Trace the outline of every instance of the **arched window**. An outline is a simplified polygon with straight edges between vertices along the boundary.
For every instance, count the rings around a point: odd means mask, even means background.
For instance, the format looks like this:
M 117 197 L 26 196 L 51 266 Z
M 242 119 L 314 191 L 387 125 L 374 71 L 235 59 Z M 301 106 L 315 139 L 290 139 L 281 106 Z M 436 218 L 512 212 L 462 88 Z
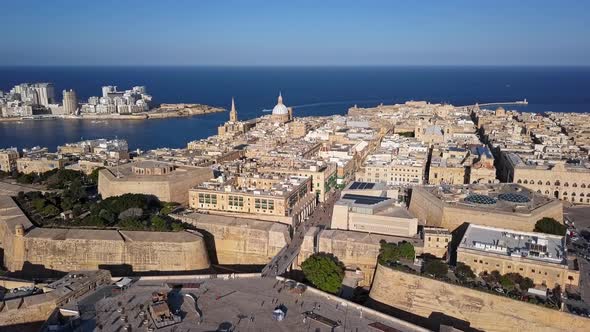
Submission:
M 578 184 L 574 183 L 573 182 L 572 187 L 576 188 L 578 186 L 576 185 Z
M 579 201 L 581 203 L 583 203 L 583 198 L 580 198 Z
M 534 180 L 530 180 L 529 183 L 531 184 L 535 184 L 535 181 Z
M 537 190 L 537 193 L 541 194 L 541 190 Z
M 574 192 L 570 195 L 575 196 L 576 196 L 576 193 Z
M 528 181 L 526 180 L 525 179 L 523 183 L 525 184 L 528 184 Z
M 547 189 L 545 192 L 545 195 L 549 195 L 549 191 Z
M 517 181 L 518 184 L 521 184 L 522 182 L 519 178 Z
M 542 181 L 539 180 L 537 183 L 538 185 L 542 185 Z
M 583 197 L 586 195 L 584 193 L 580 193 L 580 196 Z
M 562 195 L 566 196 L 568 193 L 567 192 L 563 192 Z
M 558 186 L 560 186 L 560 182 L 558 179 L 556 182 L 555 180 L 555 185 Z
M 567 182 L 565 182 L 564 185 L 564 187 L 569 187 L 569 183 Z
M 581 184 L 581 188 L 586 188 L 586 185 L 585 184 Z
M 549 186 L 550 185 L 550 181 L 547 181 L 546 184 L 547 185 Z

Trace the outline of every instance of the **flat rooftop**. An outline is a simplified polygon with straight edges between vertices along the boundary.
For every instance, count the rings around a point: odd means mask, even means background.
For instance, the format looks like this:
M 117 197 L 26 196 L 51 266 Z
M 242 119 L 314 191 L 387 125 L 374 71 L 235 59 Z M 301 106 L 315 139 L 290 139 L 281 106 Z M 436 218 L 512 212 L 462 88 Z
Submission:
M 188 218 L 198 225 L 199 223 L 208 224 L 212 224 L 229 227 L 249 228 L 252 229 L 268 231 L 278 231 L 282 232 L 287 230 L 287 225 L 279 223 L 262 220 L 253 219 L 213 214 L 206 214 L 194 212 L 178 216 L 182 218 Z
M 425 186 L 417 189 L 420 190 L 425 190 L 447 204 L 457 207 L 472 208 L 482 209 L 515 213 L 529 213 L 542 206 L 552 202 L 556 202 L 556 200 L 530 190 L 518 184 L 506 183 L 498 184 L 480 184 L 458 185 Z
M 511 257 L 528 259 L 556 264 L 567 265 L 567 261 L 565 251 L 565 238 L 562 236 L 551 235 L 542 233 L 522 232 L 506 229 L 470 224 L 459 246 L 460 249 L 467 249 L 479 251 Z
M 413 217 L 405 207 L 397 206 L 394 204 L 395 200 L 389 197 L 377 196 L 372 196 L 346 193 L 334 204 L 338 206 L 348 206 L 353 212 L 370 215 L 378 215 L 399 218 L 404 218 L 409 219 Z
M 168 294 L 168 303 L 172 312 L 178 309 L 183 318 L 180 323 L 159 329 L 157 331 L 226 331 L 224 327 L 228 330 L 253 331 L 332 331 L 330 324 L 346 325 L 346 330 L 355 331 L 370 331 L 369 324 L 379 323 L 391 328 L 395 331 L 426 331 L 399 319 L 374 314 L 367 308 L 364 312 L 336 298 L 328 298 L 323 294 L 306 289 L 301 295 L 291 292 L 284 282 L 275 279 L 254 277 L 239 279 L 194 279 L 178 277 L 173 279 L 149 280 L 140 280 L 124 292 L 104 298 L 97 298 L 95 303 L 96 317 L 81 316 L 85 318 L 81 325 L 88 328 L 101 324 L 104 330 L 113 331 L 122 330 L 123 326 L 129 324 L 133 330 L 146 330 L 145 325 L 153 325 L 145 304 L 151 301 L 151 292 L 160 292 Z M 272 313 L 281 303 L 287 310 L 285 318 L 281 321 L 274 320 Z M 122 304 L 123 310 L 119 309 L 118 302 Z M 185 287 L 172 287 L 181 284 Z M 139 313 L 145 311 L 143 318 Z M 316 316 L 310 315 L 312 311 Z

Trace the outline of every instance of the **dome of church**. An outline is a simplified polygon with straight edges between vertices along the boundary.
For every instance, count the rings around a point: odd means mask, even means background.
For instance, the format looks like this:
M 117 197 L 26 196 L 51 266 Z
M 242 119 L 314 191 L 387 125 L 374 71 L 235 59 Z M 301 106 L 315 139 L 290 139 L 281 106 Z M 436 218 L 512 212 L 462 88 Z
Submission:
M 284 115 L 288 114 L 288 110 L 286 106 L 283 104 L 282 95 L 280 94 L 278 98 L 278 102 L 274 108 L 273 107 L 272 114 L 275 115 Z

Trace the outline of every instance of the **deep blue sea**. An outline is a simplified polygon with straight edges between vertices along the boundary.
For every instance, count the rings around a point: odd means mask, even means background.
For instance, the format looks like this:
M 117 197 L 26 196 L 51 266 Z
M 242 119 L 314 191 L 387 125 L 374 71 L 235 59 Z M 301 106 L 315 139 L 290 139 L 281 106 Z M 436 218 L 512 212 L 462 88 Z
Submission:
M 79 99 L 85 101 L 90 96 L 101 94 L 101 85 L 117 85 L 121 91 L 135 85 L 145 85 L 157 103 L 200 103 L 229 108 L 232 95 L 236 100 L 239 118 L 248 119 L 266 114 L 263 110 L 272 109 L 281 90 L 286 105 L 294 107 L 294 116 L 344 114 L 351 105 L 372 106 L 382 103 L 397 103 L 409 100 L 426 100 L 432 102 L 446 102 L 458 105 L 500 101 L 528 100 L 530 105 L 519 107 L 522 111 L 539 112 L 553 111 L 562 112 L 590 112 L 590 67 L 344 67 L 0 67 L 0 90 L 6 91 L 16 84 L 24 82 L 54 82 L 58 100 L 63 89 L 75 89 Z M 131 148 L 184 147 L 188 141 L 206 137 L 216 133 L 216 127 L 227 120 L 228 112 L 195 117 L 142 121 L 112 120 L 98 123 L 87 120 L 53 120 L 25 121 L 21 124 L 0 122 L 0 148 L 14 146 L 21 148 L 39 145 L 55 150 L 58 145 L 79 140 L 103 137 L 128 139 Z

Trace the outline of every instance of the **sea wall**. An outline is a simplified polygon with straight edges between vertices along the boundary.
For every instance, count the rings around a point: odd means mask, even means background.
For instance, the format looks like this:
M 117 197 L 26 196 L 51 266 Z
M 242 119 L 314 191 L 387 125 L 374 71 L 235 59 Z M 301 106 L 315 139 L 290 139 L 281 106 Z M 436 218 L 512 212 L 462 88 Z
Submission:
M 469 322 L 472 329 L 492 331 L 587 331 L 590 324 L 590 319 L 504 297 L 443 282 L 378 265 L 370 293 L 370 299 L 377 302 L 372 305 L 379 308 L 382 304 L 425 318 L 430 318 L 434 325 L 438 319 L 448 321 L 449 317 L 457 321 Z

